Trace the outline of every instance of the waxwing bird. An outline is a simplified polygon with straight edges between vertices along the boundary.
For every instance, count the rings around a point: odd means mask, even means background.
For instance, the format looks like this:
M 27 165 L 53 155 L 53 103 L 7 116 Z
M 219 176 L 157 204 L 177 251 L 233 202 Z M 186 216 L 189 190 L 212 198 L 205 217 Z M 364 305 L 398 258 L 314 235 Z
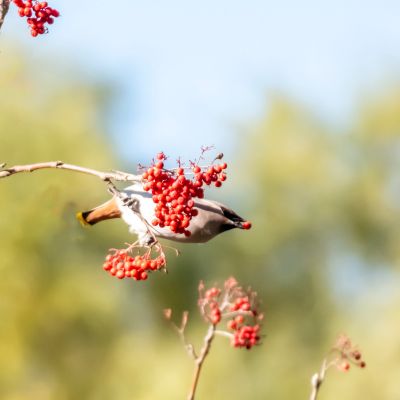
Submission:
M 155 205 L 152 199 L 152 195 L 144 190 L 140 182 L 126 188 L 121 192 L 123 199 L 115 196 L 105 203 L 88 211 L 78 213 L 76 218 L 86 225 L 93 225 L 104 220 L 116 218 L 122 218 L 129 227 L 130 232 L 137 235 L 141 245 L 148 245 L 152 240 L 149 229 L 155 237 L 179 242 L 192 243 L 203 243 L 208 241 L 221 233 L 234 228 L 244 229 L 248 229 L 249 223 L 242 218 L 233 211 L 224 205 L 216 201 L 204 199 L 195 199 L 194 203 L 199 213 L 191 219 L 189 229 L 192 235 L 188 236 L 172 232 L 168 227 L 153 226 L 151 222 L 155 217 L 154 213 Z

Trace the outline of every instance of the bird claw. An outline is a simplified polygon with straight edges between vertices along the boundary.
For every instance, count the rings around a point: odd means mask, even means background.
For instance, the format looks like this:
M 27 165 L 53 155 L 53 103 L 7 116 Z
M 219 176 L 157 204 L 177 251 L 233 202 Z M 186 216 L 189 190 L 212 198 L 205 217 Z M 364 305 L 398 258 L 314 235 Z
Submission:
M 127 197 L 127 198 L 122 199 L 123 205 L 129 208 L 135 212 L 139 212 L 139 202 L 137 199 L 133 198 L 131 198 Z
M 151 248 L 157 243 L 158 243 L 156 239 L 152 236 L 148 236 L 146 239 L 145 245 L 149 247 L 150 248 Z

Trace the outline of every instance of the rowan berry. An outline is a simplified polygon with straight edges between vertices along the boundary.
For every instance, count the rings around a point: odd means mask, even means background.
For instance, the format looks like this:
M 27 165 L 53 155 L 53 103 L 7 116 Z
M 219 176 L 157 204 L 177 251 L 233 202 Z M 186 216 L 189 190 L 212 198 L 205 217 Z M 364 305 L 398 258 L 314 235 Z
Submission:
M 343 361 L 338 367 L 341 371 L 346 372 L 350 369 L 350 363 L 346 361 Z
M 219 308 L 214 308 L 211 313 L 210 318 L 211 322 L 213 325 L 217 325 L 220 322 L 221 318 L 221 312 Z
M 242 228 L 246 230 L 247 230 L 251 229 L 252 225 L 251 223 L 252 222 L 246 221 L 242 223 Z
M 244 318 L 243 315 L 238 315 L 237 317 L 236 315 L 235 321 L 237 325 L 239 325 L 243 323 L 244 322 Z
M 220 292 L 221 292 L 219 288 L 214 287 L 206 291 L 205 296 L 206 299 L 210 300 L 211 298 L 219 296 Z
M 237 324 L 235 320 L 229 320 L 227 324 L 228 329 L 235 330 L 237 328 Z

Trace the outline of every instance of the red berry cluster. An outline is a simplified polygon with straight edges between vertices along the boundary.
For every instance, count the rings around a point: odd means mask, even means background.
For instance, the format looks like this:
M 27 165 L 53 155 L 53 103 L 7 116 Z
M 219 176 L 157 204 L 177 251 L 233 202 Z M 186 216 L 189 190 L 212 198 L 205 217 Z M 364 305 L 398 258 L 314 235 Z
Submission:
M 260 339 L 259 332 L 260 326 L 258 325 L 250 326 L 252 325 L 243 325 L 235 329 L 234 336 L 232 340 L 233 347 L 244 347 L 248 349 L 259 343 Z
M 222 315 L 218 302 L 218 298 L 221 292 L 221 290 L 217 288 L 214 287 L 206 291 L 205 296 L 209 309 L 208 317 L 210 321 L 213 325 L 217 325 L 221 320 Z
M 153 201 L 155 204 L 155 218 L 152 222 L 153 226 L 168 227 L 172 232 L 189 236 L 192 234 L 188 229 L 191 219 L 198 214 L 198 210 L 194 208 L 194 198 L 204 198 L 204 192 L 203 186 L 213 184 L 217 187 L 221 187 L 223 182 L 227 177 L 224 171 L 227 167 L 227 163 L 223 163 L 216 165 L 212 165 L 203 170 L 197 163 L 192 163 L 190 168 L 182 168 L 181 166 L 172 170 L 168 170 L 164 168 L 164 162 L 166 159 L 165 153 L 158 153 L 156 162 L 142 174 L 144 190 L 151 192 Z M 189 179 L 185 174 L 187 171 L 194 175 Z
M 18 7 L 18 12 L 20 17 L 27 17 L 27 22 L 31 29 L 31 34 L 34 38 L 40 34 L 47 33 L 47 29 L 46 24 L 52 25 L 55 18 L 59 17 L 59 13 L 56 9 L 49 7 L 47 2 L 41 2 L 34 0 L 26 0 L 25 2 L 22 0 L 13 0 L 14 4 Z
M 361 368 L 365 368 L 366 364 L 362 357 L 361 353 L 352 343 L 350 339 L 345 335 L 340 335 L 338 338 L 336 343 L 332 349 L 332 352 L 338 354 L 335 361 L 335 364 L 339 370 L 346 372 L 350 369 L 351 364 L 355 365 Z
M 232 277 L 225 282 L 224 292 L 218 288 L 212 287 L 204 292 L 204 286 L 201 282 L 199 289 L 200 294 L 199 305 L 201 312 L 207 321 L 216 326 L 224 318 L 228 318 L 227 327 L 231 332 L 227 332 L 227 335 L 231 337 L 233 347 L 244 347 L 249 349 L 260 342 L 260 325 L 256 322 L 262 319 L 262 315 L 257 312 L 256 292 L 247 292 L 242 289 Z
M 166 261 L 164 255 L 158 255 L 155 259 L 151 259 L 149 254 L 143 255 L 137 255 L 133 257 L 128 254 L 126 250 L 115 250 L 113 254 L 107 254 L 103 269 L 113 276 L 115 276 L 120 279 L 128 278 L 132 278 L 136 280 L 146 280 L 148 277 L 148 272 L 158 270 L 162 268 L 166 265 Z
M 251 309 L 251 304 L 250 304 L 248 296 L 244 296 L 246 297 L 240 297 L 235 300 L 234 304 L 232 304 L 231 309 L 231 311 L 250 311 Z
M 260 339 L 259 332 L 260 326 L 257 324 L 253 326 L 244 324 L 244 318 L 243 314 L 239 314 L 228 322 L 228 328 L 234 331 L 234 335 L 232 339 L 232 343 L 234 347 L 245 347 L 249 349 L 258 343 Z M 248 295 L 243 297 L 238 297 L 230 307 L 231 312 L 249 312 L 256 317 L 257 313 L 256 310 L 252 310 L 252 307 Z

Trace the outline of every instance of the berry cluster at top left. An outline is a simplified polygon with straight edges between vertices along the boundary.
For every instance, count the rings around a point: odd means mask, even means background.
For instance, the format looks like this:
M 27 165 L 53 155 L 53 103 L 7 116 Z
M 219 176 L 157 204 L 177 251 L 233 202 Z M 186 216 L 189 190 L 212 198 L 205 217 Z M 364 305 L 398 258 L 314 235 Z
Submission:
M 54 19 L 60 16 L 59 11 L 53 8 L 49 7 L 47 2 L 42 2 L 29 0 L 25 1 L 21 0 L 13 0 L 13 2 L 18 8 L 18 12 L 19 16 L 27 19 L 28 26 L 30 27 L 30 32 L 33 37 L 43 34 L 48 32 L 47 24 L 50 25 L 54 23 Z

